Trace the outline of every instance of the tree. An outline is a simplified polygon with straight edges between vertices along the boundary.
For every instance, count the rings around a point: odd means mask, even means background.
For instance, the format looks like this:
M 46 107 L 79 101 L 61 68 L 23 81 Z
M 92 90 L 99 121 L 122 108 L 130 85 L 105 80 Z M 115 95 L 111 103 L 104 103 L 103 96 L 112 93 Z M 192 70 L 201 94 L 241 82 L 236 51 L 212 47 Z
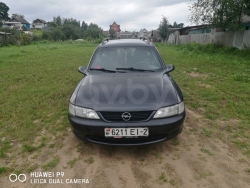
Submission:
M 0 22 L 2 20 L 6 20 L 4 21 L 9 20 L 9 14 L 8 16 L 9 7 L 5 4 L 1 2 L 0 3 Z
M 62 26 L 63 24 L 62 20 L 60 16 L 56 16 L 58 17 L 53 17 L 53 22 L 58 26 Z
M 64 25 L 72 25 L 72 26 L 80 28 L 80 21 L 75 20 L 77 19 L 69 18 L 63 18 L 62 23 Z
M 235 31 L 236 30 L 238 30 L 242 28 L 242 19 L 244 15 L 246 15 L 250 16 L 250 4 L 249 0 L 194 0 L 197 2 L 195 2 L 191 5 L 190 10 L 191 12 L 189 17 L 189 21 L 198 25 L 199 24 L 206 24 L 211 25 L 215 27 L 219 27 Z
M 164 41 L 167 39 L 168 35 L 169 28 L 168 27 L 169 22 L 168 21 L 166 17 L 164 16 L 163 16 L 158 29 L 159 34 Z
M 115 37 L 115 30 L 111 29 L 109 31 L 109 35 L 111 38 L 112 39 L 116 38 Z
M 95 39 L 99 38 L 103 36 L 103 31 L 101 29 L 93 28 L 88 28 L 86 32 L 85 33 L 85 37 Z
M 173 27 L 176 28 L 177 28 L 178 25 L 176 21 L 173 23 Z
M 177 28 L 183 28 L 184 27 L 184 23 L 179 23 L 177 26 Z
M 101 37 L 103 36 L 103 32 L 102 28 L 100 28 L 97 24 L 93 23 L 90 23 L 87 30 L 84 32 L 84 36 L 88 38 L 96 39 Z
M 14 18 L 18 19 L 18 20 L 22 18 L 23 19 L 24 19 L 24 15 L 22 15 L 14 13 L 13 15 L 12 13 L 12 18 Z
M 93 28 L 98 29 L 100 27 L 98 25 L 94 23 L 90 23 L 89 27 L 87 28 Z
M 80 28 L 81 27 L 77 27 L 73 25 L 67 24 L 62 27 L 62 31 L 64 35 L 66 40 L 70 39 L 74 40 L 78 39 L 82 37 L 81 35 L 82 35 Z
M 86 31 L 88 28 L 88 24 L 83 21 L 81 27 L 83 31 Z
M 47 22 L 47 26 L 50 27 L 56 27 L 57 26 L 55 22 L 51 21 L 52 22 Z
M 174 28 L 183 28 L 184 27 L 184 23 L 181 23 L 177 24 L 176 20 L 173 25 Z

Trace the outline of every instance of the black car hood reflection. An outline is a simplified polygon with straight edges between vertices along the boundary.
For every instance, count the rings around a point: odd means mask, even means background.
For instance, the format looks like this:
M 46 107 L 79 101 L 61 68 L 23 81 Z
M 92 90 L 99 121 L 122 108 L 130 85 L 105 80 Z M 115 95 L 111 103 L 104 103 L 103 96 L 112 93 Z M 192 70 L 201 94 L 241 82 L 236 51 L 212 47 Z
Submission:
M 96 111 L 122 111 L 140 111 L 157 110 L 162 107 L 176 104 L 180 102 L 180 97 L 179 99 L 178 93 L 173 86 L 171 79 L 168 75 L 163 72 L 150 72 L 144 73 L 138 72 L 116 73 L 99 73 L 92 72 L 83 78 L 75 99 L 75 105 L 78 106 L 94 109 Z

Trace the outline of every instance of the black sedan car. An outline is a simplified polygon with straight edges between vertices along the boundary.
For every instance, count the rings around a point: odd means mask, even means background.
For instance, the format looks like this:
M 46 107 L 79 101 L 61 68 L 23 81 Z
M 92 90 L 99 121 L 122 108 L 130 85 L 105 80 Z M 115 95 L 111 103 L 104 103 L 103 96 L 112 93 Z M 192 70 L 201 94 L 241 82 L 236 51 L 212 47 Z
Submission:
M 94 52 L 87 67 L 82 66 L 78 69 L 84 76 L 73 92 L 70 99 L 68 117 L 73 133 L 78 137 L 94 143 L 112 145 L 140 145 L 156 143 L 170 139 L 182 132 L 185 115 L 185 110 L 182 92 L 168 73 L 174 70 L 174 65 L 165 65 L 156 48 L 146 37 L 141 39 L 126 39 L 114 40 L 104 39 Z

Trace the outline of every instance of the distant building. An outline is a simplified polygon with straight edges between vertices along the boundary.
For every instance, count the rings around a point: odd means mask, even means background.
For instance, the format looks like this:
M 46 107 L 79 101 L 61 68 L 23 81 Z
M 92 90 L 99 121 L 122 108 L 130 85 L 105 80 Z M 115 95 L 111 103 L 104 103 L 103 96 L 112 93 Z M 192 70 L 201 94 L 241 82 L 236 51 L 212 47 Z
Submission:
M 141 29 L 138 34 L 138 36 L 137 34 L 138 38 L 143 37 L 148 37 L 148 31 L 144 28 L 145 29 Z
M 103 31 L 103 35 L 105 36 L 109 36 L 109 31 Z
M 151 42 L 160 42 L 161 40 L 161 36 L 159 34 L 158 30 L 153 30 L 147 33 L 149 34 L 148 37 L 149 38 Z
M 23 18 L 13 18 L 8 22 L 20 22 L 22 25 L 23 26 L 27 28 L 28 29 L 30 29 L 30 23 Z
M 12 29 L 21 30 L 22 26 L 21 22 L 4 22 L 2 26 L 3 28 Z
M 113 22 L 112 26 L 111 24 L 110 27 L 110 31 L 112 28 L 115 32 L 116 33 L 122 31 L 120 29 L 120 25 L 116 24 L 116 22 Z
M 139 37 L 137 38 L 146 37 L 149 39 L 151 39 L 149 40 L 153 42 L 157 42 L 161 41 L 161 38 L 158 32 L 158 30 L 154 30 L 148 31 L 144 28 L 145 29 L 141 29 L 139 32 L 137 36 Z
M 32 28 L 39 29 L 43 29 L 41 28 L 47 27 L 47 22 L 41 19 L 38 19 L 34 20 L 32 24 Z
M 245 29 L 246 30 L 250 30 L 250 16 L 244 16 L 242 19 L 243 26 Z
M 130 39 L 137 38 L 137 33 L 136 32 L 132 32 L 127 31 L 123 32 L 117 32 L 116 34 L 116 38 L 119 39 Z

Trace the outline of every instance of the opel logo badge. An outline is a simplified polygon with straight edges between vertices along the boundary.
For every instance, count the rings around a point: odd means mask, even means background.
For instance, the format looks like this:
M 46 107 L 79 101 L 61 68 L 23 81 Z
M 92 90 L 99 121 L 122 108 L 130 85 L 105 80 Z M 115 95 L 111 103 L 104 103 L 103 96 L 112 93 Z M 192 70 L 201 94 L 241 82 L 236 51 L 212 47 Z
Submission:
M 125 121 L 129 121 L 131 117 L 131 114 L 127 112 L 124 112 L 121 117 L 123 117 L 121 118 Z

